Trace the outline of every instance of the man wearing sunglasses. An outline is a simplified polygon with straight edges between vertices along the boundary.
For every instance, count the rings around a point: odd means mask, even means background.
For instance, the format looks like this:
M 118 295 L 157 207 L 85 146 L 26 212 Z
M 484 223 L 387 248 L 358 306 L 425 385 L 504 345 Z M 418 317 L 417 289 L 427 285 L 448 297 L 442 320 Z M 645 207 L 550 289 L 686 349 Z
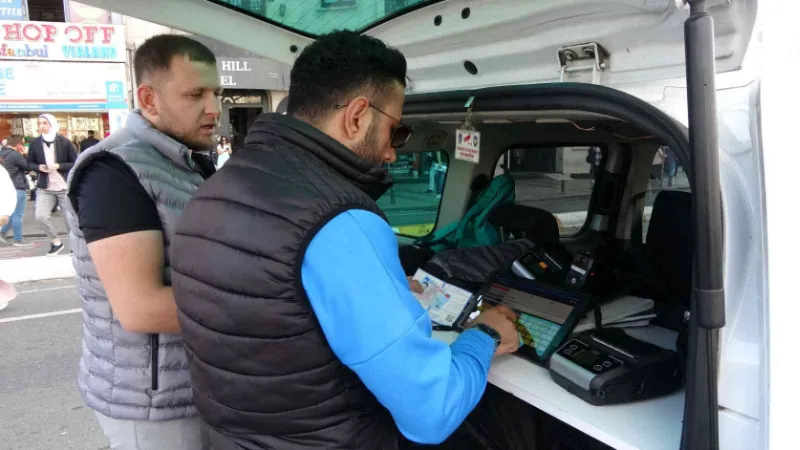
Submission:
M 199 190 L 183 213 L 171 245 L 172 281 L 191 372 L 194 399 L 201 416 L 212 426 L 211 438 L 214 449 L 397 449 L 418 444 L 439 444 L 452 434 L 483 396 L 493 355 L 513 352 L 520 346 L 511 311 L 504 308 L 488 310 L 475 319 L 478 324 L 449 345 L 431 338 L 431 319 L 414 298 L 399 261 L 397 240 L 376 201 L 393 184 L 385 165 L 396 160 L 395 150 L 407 142 L 413 130 L 401 121 L 407 63 L 401 53 L 370 37 L 348 32 L 336 32 L 318 39 L 300 54 L 292 70 L 287 114 L 265 114 L 254 123 L 242 149 Z

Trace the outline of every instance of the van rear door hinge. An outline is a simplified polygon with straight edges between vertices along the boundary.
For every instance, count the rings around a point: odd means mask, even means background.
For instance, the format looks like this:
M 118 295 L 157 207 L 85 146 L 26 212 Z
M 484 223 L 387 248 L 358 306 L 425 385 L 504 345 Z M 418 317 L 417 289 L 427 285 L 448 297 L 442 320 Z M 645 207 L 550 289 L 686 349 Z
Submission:
M 580 72 L 592 70 L 592 84 L 600 84 L 600 74 L 607 68 L 608 60 L 608 52 L 601 46 L 597 43 L 586 43 L 584 44 L 575 45 L 560 48 L 557 52 L 561 75 L 560 78 L 561 82 L 567 81 L 566 78 L 568 73 Z

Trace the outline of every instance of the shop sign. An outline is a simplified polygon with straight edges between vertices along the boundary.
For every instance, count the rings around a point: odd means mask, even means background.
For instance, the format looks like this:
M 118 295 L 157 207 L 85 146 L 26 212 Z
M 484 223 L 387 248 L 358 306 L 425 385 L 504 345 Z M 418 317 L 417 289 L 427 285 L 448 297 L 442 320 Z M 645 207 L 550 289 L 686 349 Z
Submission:
M 99 62 L 126 62 L 126 53 L 124 26 L 103 24 L 14 21 L 0 20 L 0 60 L 84 61 Z
M 218 57 L 217 67 L 220 73 L 220 79 L 222 87 L 228 89 L 285 90 L 289 87 L 284 85 L 284 80 L 288 78 L 284 73 L 288 74 L 290 67 L 264 59 L 248 58 L 230 58 Z
M 20 61 L 0 61 L 0 111 L 46 111 L 50 110 L 65 111 L 83 110 L 100 111 L 115 109 L 128 109 L 125 66 L 121 64 L 109 63 L 83 63 Z

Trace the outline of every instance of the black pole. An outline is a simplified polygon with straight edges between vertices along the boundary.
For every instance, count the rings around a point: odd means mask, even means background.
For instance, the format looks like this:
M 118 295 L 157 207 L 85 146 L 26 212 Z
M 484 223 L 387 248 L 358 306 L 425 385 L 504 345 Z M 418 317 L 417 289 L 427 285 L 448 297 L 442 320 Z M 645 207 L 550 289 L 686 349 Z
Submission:
M 724 283 L 723 275 L 724 235 L 719 170 L 715 76 L 714 24 L 712 17 L 706 12 L 706 0 L 689 0 L 690 16 L 685 23 L 685 41 L 690 148 L 694 167 L 692 188 L 695 261 L 688 348 L 686 397 L 681 448 L 687 450 L 717 450 L 719 446 L 718 424 L 717 367 L 718 329 L 725 325 Z

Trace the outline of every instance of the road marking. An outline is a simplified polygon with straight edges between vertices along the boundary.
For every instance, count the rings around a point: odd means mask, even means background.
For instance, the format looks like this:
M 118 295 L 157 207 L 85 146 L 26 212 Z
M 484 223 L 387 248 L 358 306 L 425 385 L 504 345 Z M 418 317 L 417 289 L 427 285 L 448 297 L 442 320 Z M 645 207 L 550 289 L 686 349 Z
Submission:
M 73 314 L 82 312 L 81 307 L 76 309 L 64 310 L 45 313 L 27 315 L 0 319 L 0 323 L 5 323 L 42 318 L 64 315 Z
M 76 285 L 66 285 L 68 286 L 51 287 L 47 288 L 37 289 L 23 290 L 17 291 L 19 295 L 31 293 L 33 293 L 51 291 L 67 289 L 76 289 Z

